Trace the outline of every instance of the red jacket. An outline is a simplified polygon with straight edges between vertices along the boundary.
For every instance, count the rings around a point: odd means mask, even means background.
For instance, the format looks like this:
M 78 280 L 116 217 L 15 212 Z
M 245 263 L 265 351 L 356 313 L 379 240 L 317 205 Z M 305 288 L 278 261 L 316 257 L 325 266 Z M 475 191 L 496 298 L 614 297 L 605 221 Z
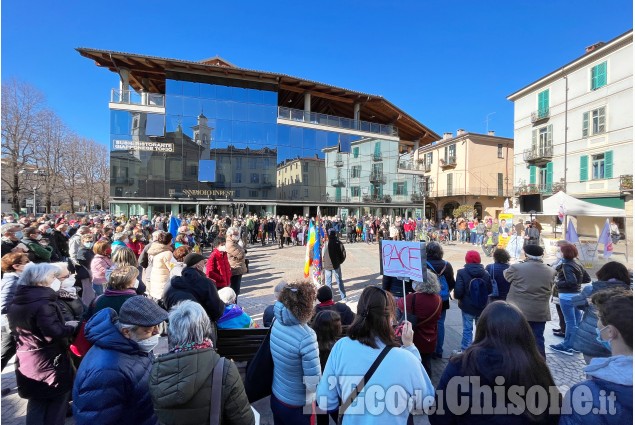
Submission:
M 406 298 L 408 314 L 414 314 L 418 319 L 418 324 L 414 328 L 414 344 L 422 355 L 433 353 L 436 347 L 438 331 L 437 323 L 443 310 L 441 297 L 437 294 L 419 293 L 409 293 Z M 402 298 L 397 302 L 397 306 L 403 313 L 403 307 L 404 299 Z
M 133 241 L 135 242 L 130 241 L 125 245 L 129 248 L 134 252 L 138 259 L 140 255 L 144 248 L 144 244 L 142 242 L 138 241 Z
M 206 275 L 215 282 L 217 289 L 221 289 L 230 285 L 230 279 L 232 274 L 227 254 L 226 252 L 214 249 L 207 261 L 206 268 Z

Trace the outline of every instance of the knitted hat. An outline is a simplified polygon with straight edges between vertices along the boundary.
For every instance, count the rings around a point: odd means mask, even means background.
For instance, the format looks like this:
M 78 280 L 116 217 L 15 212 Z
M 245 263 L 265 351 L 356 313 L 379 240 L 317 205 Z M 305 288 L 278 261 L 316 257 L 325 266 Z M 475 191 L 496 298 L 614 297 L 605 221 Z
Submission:
M 530 256 L 539 257 L 544 255 L 544 250 L 541 246 L 537 245 L 527 245 L 523 248 L 525 252 L 525 253 Z
M 325 286 L 320 287 L 317 292 L 317 299 L 322 303 L 333 299 L 333 294 L 331 289 L 329 286 L 323 285 Z
M 168 319 L 168 313 L 163 309 L 157 305 L 157 303 L 148 298 L 141 296 L 133 296 L 124 302 L 119 311 L 119 319 L 120 323 L 139 326 L 148 327 L 154 326 Z
M 471 250 L 466 253 L 465 260 L 467 265 L 471 263 L 475 264 L 479 264 L 481 263 L 481 259 L 480 255 L 477 251 Z
M 191 253 L 184 257 L 184 262 L 186 266 L 186 267 L 190 267 L 194 266 L 201 261 L 206 260 L 204 259 L 206 258 L 199 254 L 195 253 Z

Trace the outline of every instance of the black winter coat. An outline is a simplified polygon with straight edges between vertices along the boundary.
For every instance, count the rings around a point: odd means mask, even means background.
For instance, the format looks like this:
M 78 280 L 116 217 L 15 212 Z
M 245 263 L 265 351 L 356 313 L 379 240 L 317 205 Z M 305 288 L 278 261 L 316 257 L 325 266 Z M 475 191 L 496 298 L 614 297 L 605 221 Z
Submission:
M 355 317 L 355 315 L 351 309 L 344 303 L 334 303 L 325 305 L 321 303 L 315 306 L 314 313 L 314 318 L 320 311 L 331 310 L 337 312 L 340 316 L 342 326 L 346 326 L 351 325 Z
M 580 292 L 582 283 L 587 283 L 591 282 L 591 278 L 583 267 L 574 260 L 565 260 L 557 267 L 556 283 L 557 289 L 559 293 L 576 293 Z
M 443 259 L 439 260 L 431 259 L 426 260 L 433 266 L 433 268 L 427 267 L 427 268 L 432 270 L 437 276 L 443 269 L 443 276 L 445 276 L 449 289 L 450 293 L 454 290 L 456 281 L 455 282 L 454 271 L 452 265 L 444 260 Z M 443 309 L 446 310 L 450 308 L 450 303 L 448 299 L 447 301 L 443 301 Z
M 205 276 L 195 268 L 187 267 L 182 270 L 181 276 L 174 276 L 171 280 L 169 286 L 167 286 L 162 299 L 165 307 L 168 311 L 179 302 L 185 300 L 191 300 L 200 304 L 205 310 L 210 319 L 215 322 L 222 316 L 226 305 L 220 299 L 214 282 Z
M 8 307 L 8 318 L 11 332 L 16 340 L 17 352 L 16 378 L 20 397 L 28 399 L 50 398 L 61 395 L 71 390 L 73 384 L 74 372 L 68 352 L 67 340 L 74 334 L 75 328 L 71 326 L 66 326 L 62 312 L 57 304 L 58 295 L 51 287 L 35 286 L 19 286 L 13 299 L 13 303 Z
M 388 291 L 395 297 L 404 297 L 403 290 L 403 285 L 402 280 L 396 277 L 388 276 L 383 275 L 382 280 L 382 289 Z M 406 280 L 405 284 L 406 294 L 413 293 L 412 283 L 410 280 Z
M 459 308 L 464 312 L 479 317 L 484 308 L 479 307 L 474 300 L 471 299 L 469 285 L 471 280 L 475 278 L 482 278 L 487 284 L 488 293 L 492 293 L 492 288 L 491 279 L 482 264 L 475 264 L 471 263 L 465 265 L 464 268 L 458 271 L 454 293 L 455 298 L 459 300 Z

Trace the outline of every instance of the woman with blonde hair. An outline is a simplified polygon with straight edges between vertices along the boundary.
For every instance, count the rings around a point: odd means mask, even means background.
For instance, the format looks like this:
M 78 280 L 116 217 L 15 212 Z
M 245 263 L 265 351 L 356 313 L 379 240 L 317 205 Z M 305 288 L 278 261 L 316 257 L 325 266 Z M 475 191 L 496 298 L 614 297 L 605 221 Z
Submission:
M 135 291 L 137 295 L 144 295 L 147 289 L 141 278 L 142 269 L 140 267 L 138 263 L 137 256 L 131 248 L 127 247 L 124 247 L 117 250 L 112 254 L 111 259 L 113 263 L 113 267 L 107 272 L 108 279 L 110 272 L 116 268 L 126 266 L 132 266 L 136 268 L 139 272 L 137 279 L 139 284 L 135 287 Z
M 176 264 L 170 244 L 172 240 L 172 235 L 167 232 L 162 232 L 158 237 L 156 242 L 152 244 L 148 251 L 149 263 L 151 263 L 149 293 L 152 298 L 159 301 L 163 295 L 165 286 L 170 281 L 170 271 Z

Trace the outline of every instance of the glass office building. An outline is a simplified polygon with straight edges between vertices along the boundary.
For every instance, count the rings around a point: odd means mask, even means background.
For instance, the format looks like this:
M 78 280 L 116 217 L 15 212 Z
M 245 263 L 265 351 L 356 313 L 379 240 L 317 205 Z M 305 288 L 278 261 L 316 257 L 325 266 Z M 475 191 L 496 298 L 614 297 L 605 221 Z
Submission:
M 78 48 L 81 54 L 119 74 L 119 88 L 111 91 L 110 116 L 111 213 L 132 215 L 160 212 L 207 212 L 237 214 L 313 214 L 319 205 L 323 214 L 400 213 L 416 209 L 411 196 L 417 192 L 417 176 L 398 173 L 399 155 L 439 138 L 436 134 L 382 98 L 283 75 L 238 68 L 219 58 L 201 62 L 189 62 L 122 53 Z

